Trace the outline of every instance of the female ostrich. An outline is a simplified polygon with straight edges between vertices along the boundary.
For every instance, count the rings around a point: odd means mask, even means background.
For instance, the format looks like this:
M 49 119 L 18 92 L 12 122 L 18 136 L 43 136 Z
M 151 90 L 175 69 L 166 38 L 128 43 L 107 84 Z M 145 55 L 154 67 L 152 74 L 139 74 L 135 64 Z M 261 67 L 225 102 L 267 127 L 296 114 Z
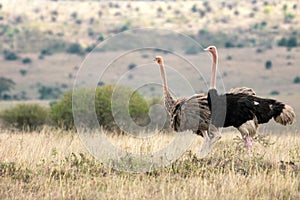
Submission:
M 248 150 L 250 152 L 253 146 L 253 141 L 252 137 L 255 135 L 259 124 L 267 123 L 272 117 L 277 123 L 284 125 L 292 124 L 295 119 L 295 114 L 292 107 L 284 104 L 273 99 L 269 99 L 257 97 L 253 91 L 252 95 L 251 92 L 237 93 L 230 93 L 219 95 L 216 89 L 216 73 L 218 56 L 216 47 L 212 46 L 205 49 L 205 50 L 211 53 L 213 58 L 211 82 L 210 89 L 208 92 L 208 99 L 209 107 L 211 111 L 212 115 L 212 124 L 218 127 L 226 127 L 233 126 L 237 128 L 241 134 L 245 144 L 245 146 Z
M 209 127 L 210 122 L 211 118 L 211 114 L 209 108 L 206 94 L 196 94 L 190 97 L 183 97 L 179 99 L 175 99 L 170 93 L 167 86 L 167 83 L 163 58 L 160 56 L 156 56 L 155 59 L 156 63 L 160 66 L 160 72 L 163 84 L 164 99 L 164 103 L 167 110 L 170 116 L 171 120 L 171 126 L 174 131 L 180 131 L 191 130 L 195 133 L 199 135 L 204 136 L 206 131 L 209 129 L 210 134 L 209 141 L 211 145 L 220 138 L 220 134 L 217 129 L 213 127 Z

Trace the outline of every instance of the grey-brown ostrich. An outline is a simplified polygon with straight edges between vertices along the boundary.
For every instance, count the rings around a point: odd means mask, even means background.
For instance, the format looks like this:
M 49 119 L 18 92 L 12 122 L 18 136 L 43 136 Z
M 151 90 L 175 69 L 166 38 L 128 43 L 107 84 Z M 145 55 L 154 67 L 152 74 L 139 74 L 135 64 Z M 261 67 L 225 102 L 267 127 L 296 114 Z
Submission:
M 176 99 L 171 95 L 168 89 L 165 70 L 164 61 L 161 56 L 156 56 L 155 59 L 160 68 L 160 72 L 163 84 L 164 102 L 166 109 L 170 115 L 171 121 L 171 126 L 173 130 L 177 132 L 182 131 L 191 130 L 195 133 L 206 138 L 202 146 L 200 154 L 202 157 L 208 154 L 212 146 L 221 136 L 217 128 L 210 124 L 211 119 L 211 115 L 206 94 L 196 94 L 189 97 L 183 97 Z
M 272 118 L 278 123 L 284 125 L 288 125 L 293 123 L 295 119 L 295 114 L 292 107 L 277 101 L 278 100 L 257 97 L 252 89 L 244 89 L 244 92 L 238 93 L 237 91 L 233 91 L 233 93 L 219 94 L 216 89 L 216 74 L 218 58 L 217 48 L 214 46 L 210 46 L 204 50 L 211 53 L 213 59 L 212 66 L 211 84 L 208 93 L 208 102 L 211 113 L 211 123 L 216 127 L 226 127 L 233 126 L 237 128 L 241 134 L 248 152 L 250 152 L 253 146 L 253 138 L 257 132 L 258 124 L 266 123 Z

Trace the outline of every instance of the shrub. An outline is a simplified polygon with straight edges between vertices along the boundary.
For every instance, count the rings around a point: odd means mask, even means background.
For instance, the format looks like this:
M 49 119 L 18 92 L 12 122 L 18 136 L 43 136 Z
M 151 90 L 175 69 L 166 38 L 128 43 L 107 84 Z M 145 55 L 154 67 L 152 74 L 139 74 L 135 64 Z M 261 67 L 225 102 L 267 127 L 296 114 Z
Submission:
M 228 60 L 232 60 L 232 56 L 230 55 L 229 55 L 225 58 Z
M 232 43 L 234 42 L 228 41 L 226 43 L 225 41 L 225 45 L 224 43 L 225 48 L 232 48 L 236 46 Z
M 132 22 L 128 21 L 120 28 L 120 32 L 122 32 L 130 29 L 131 27 L 131 23 Z
M 5 60 L 12 61 L 17 60 L 18 59 L 18 55 L 14 52 L 6 50 L 4 50 L 4 56 Z
M 53 124 L 59 127 L 66 129 L 70 129 L 74 128 L 74 124 L 72 111 L 72 96 L 76 95 L 77 98 L 83 98 L 83 102 L 85 102 L 84 100 L 91 92 L 95 92 L 91 89 L 80 89 L 73 94 L 71 91 L 66 93 L 63 98 L 53 105 L 50 113 Z M 119 131 L 119 128 L 115 122 L 112 113 L 112 105 L 111 103 L 112 95 L 116 87 L 111 85 L 106 85 L 101 87 L 97 87 L 95 94 L 95 108 L 98 121 L 101 126 L 106 129 L 111 131 L 115 130 Z M 146 101 L 136 92 L 124 87 L 118 87 L 118 97 L 116 100 L 116 107 L 126 107 L 122 101 L 127 95 L 131 95 L 129 106 L 129 113 L 133 120 L 134 120 L 138 123 L 142 122 L 146 119 L 148 111 L 148 105 Z M 73 109 L 75 109 L 81 113 L 83 120 L 89 114 L 91 114 L 86 112 L 94 112 L 94 108 L 89 107 L 88 110 L 86 106 L 91 106 L 89 105 L 81 105 L 79 101 L 79 105 L 76 105 Z M 118 113 L 119 117 L 127 113 L 122 113 Z M 89 123 L 89 119 L 86 119 L 85 123 Z
M 0 115 L 0 117 L 3 121 L 6 124 L 11 127 L 13 127 L 21 130 L 23 129 L 33 131 L 31 130 L 35 130 L 39 128 L 47 122 L 48 113 L 47 109 L 37 104 L 20 104 L 16 106 L 15 107 L 4 110 Z
M 292 38 L 291 36 L 287 42 L 286 46 L 289 47 L 296 47 L 297 45 L 297 39 L 294 35 Z
M 93 51 L 94 50 L 96 46 L 94 45 L 90 45 L 92 46 L 89 46 L 85 48 L 85 52 L 89 53 Z
M 89 36 L 91 37 L 94 36 L 94 30 L 92 28 L 88 28 L 88 32 L 87 30 Z
M 74 22 L 79 25 L 82 23 L 82 20 L 78 19 Z
M 300 82 L 300 77 L 298 76 L 296 77 L 295 77 L 293 82 L 296 84 L 299 84 Z
M 22 61 L 23 64 L 28 64 L 32 63 L 32 60 L 29 58 L 26 58 L 22 59 Z
M 27 74 L 27 70 L 23 69 L 20 69 L 19 72 L 22 76 L 25 76 Z
M 284 37 L 279 40 L 277 44 L 279 45 L 277 46 L 283 46 L 291 48 L 292 47 L 296 47 L 298 45 L 297 38 L 295 36 L 291 36 L 291 37 L 287 39 Z
M 136 64 L 132 63 L 128 66 L 129 71 L 130 70 L 131 70 L 135 68 L 136 66 Z
M 40 95 L 39 99 L 43 100 L 48 99 L 56 99 L 60 97 L 62 93 L 60 89 L 61 88 L 56 87 L 46 86 L 41 86 L 38 90 L 38 91 Z
M 270 95 L 279 95 L 281 93 L 279 92 L 280 91 L 274 90 L 270 92 Z
M 272 67 L 272 62 L 269 60 L 265 62 L 265 68 L 267 69 L 271 69 Z
M 42 51 L 41 49 L 40 55 L 44 55 L 42 56 L 48 55 L 52 55 L 52 53 L 50 49 L 43 49 Z
M 198 8 L 197 10 L 197 6 L 198 5 L 194 4 L 191 9 L 191 11 L 195 13 L 196 11 L 197 13 Z
M 76 43 L 74 43 L 70 45 L 67 49 L 67 53 L 82 55 L 83 54 L 83 50 L 80 44 Z
M 98 39 L 98 41 L 103 41 L 105 38 L 104 34 L 99 34 Z

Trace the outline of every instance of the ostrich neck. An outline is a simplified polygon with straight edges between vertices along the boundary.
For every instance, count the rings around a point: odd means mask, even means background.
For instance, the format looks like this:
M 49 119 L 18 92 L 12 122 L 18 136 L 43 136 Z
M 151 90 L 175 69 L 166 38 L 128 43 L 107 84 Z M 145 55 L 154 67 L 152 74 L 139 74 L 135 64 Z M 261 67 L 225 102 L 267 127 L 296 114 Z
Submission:
M 163 86 L 164 94 L 167 94 L 168 93 L 167 82 L 166 78 L 165 69 L 163 64 L 160 64 L 160 69 L 161 77 L 163 82 Z
M 211 89 L 216 89 L 216 78 L 217 64 L 217 60 L 218 56 L 217 55 L 217 51 L 216 53 L 212 53 L 213 58 L 212 69 L 211 83 L 210 86 Z

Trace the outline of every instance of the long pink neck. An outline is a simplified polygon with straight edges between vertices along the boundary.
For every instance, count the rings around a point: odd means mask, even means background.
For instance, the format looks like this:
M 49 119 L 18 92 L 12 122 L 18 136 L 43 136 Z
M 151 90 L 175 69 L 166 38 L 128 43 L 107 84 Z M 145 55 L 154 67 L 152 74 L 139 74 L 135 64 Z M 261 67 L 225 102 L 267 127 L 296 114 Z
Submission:
M 158 65 L 160 65 L 160 70 L 161 76 L 163 83 L 163 89 L 165 94 L 168 93 L 167 83 L 165 71 L 164 64 L 162 63 Z
M 212 74 L 211 78 L 210 87 L 212 89 L 216 89 L 216 76 L 217 66 L 217 62 L 218 58 L 217 51 L 214 53 L 212 53 L 213 60 L 212 67 Z

